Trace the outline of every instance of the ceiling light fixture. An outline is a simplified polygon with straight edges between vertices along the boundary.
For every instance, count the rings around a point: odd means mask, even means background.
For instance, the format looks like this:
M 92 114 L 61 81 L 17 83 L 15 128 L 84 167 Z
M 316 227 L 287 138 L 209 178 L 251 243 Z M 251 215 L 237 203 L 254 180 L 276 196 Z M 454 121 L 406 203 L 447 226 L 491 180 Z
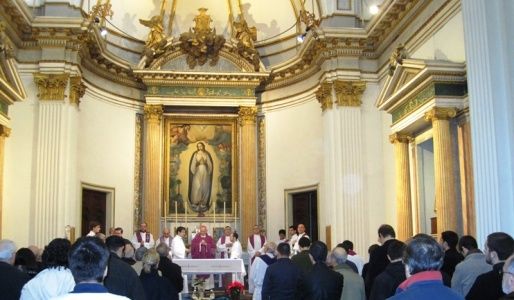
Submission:
M 378 5 L 374 4 L 369 7 L 369 12 L 371 15 L 375 15 L 378 14 L 380 9 Z
M 108 33 L 107 29 L 105 27 L 101 27 L 100 30 L 100 34 L 102 37 L 106 37 Z

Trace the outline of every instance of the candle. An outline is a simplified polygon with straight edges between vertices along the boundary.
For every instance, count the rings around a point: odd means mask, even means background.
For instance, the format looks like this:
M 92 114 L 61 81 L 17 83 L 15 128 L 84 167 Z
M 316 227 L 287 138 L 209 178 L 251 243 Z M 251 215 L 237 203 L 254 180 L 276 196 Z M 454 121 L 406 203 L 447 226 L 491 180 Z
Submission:
M 223 222 L 226 226 L 226 203 L 224 200 L 223 205 Z
M 235 227 L 237 231 L 237 222 L 238 224 L 237 219 L 237 201 L 235 201 L 234 203 L 235 205 L 233 206 L 235 206 L 234 210 L 235 222 Z
M 187 204 L 184 205 L 185 209 L 185 218 L 186 228 L 188 224 L 188 209 Z
M 214 226 L 215 228 L 216 218 L 216 202 L 214 205 L 214 211 L 213 218 Z

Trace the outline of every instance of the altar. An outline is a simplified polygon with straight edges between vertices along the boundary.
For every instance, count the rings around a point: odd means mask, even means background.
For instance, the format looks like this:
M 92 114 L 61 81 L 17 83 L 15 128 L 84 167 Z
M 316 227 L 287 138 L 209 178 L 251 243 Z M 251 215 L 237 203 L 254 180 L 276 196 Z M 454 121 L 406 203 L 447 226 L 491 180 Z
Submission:
M 232 273 L 232 281 L 236 280 L 241 281 L 246 274 L 244 263 L 242 259 L 173 259 L 173 262 L 180 266 L 182 270 L 184 281 L 184 288 L 182 292 L 187 293 L 188 291 L 188 275 L 205 274 L 219 274 Z

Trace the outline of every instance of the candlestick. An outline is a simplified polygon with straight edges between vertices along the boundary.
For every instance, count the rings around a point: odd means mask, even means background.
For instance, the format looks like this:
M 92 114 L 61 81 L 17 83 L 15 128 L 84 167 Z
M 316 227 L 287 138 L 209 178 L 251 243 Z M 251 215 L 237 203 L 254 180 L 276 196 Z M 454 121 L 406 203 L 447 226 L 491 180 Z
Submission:
M 224 200 L 223 205 L 223 222 L 226 227 L 226 203 Z
M 235 206 L 234 204 L 235 208 L 234 210 L 235 222 L 235 228 L 237 231 L 237 222 L 238 224 L 237 217 L 237 201 L 234 202 Z
M 178 227 L 178 201 L 175 201 L 175 227 Z
M 186 227 L 188 227 L 188 208 L 186 203 L 184 204 L 185 208 L 185 219 Z
M 214 204 L 214 211 L 213 218 L 214 226 L 215 228 L 216 218 L 216 201 Z

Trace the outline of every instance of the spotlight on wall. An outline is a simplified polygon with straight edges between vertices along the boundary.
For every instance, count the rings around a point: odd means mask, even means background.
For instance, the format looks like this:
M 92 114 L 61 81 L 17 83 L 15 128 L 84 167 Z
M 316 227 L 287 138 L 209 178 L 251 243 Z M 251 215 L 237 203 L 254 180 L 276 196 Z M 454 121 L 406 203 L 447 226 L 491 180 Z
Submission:
M 106 37 L 108 33 L 107 29 L 105 27 L 101 27 L 100 30 L 100 34 L 102 37 Z
M 371 15 L 375 15 L 378 14 L 378 13 L 380 9 L 378 5 L 374 4 L 369 7 L 369 12 Z
M 307 33 L 303 33 L 303 34 L 297 36 L 297 40 L 299 43 L 303 43 L 305 39 Z

